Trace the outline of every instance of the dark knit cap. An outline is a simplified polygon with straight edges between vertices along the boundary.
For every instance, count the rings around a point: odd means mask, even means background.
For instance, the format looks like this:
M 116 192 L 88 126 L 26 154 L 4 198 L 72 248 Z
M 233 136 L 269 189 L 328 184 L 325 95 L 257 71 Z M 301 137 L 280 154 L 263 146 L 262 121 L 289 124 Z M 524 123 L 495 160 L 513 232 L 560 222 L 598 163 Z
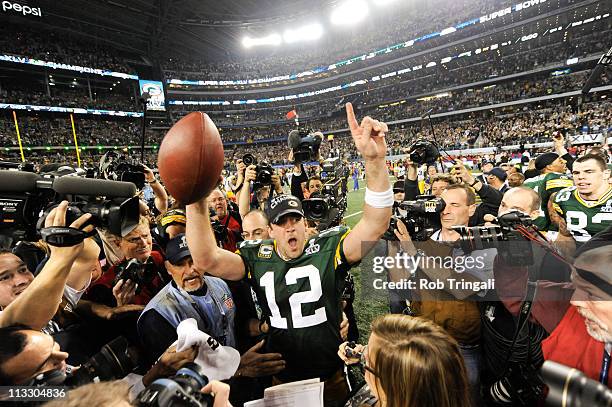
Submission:
M 544 169 L 545 167 L 549 165 L 559 157 L 560 156 L 556 153 L 550 152 L 549 153 L 545 153 L 538 156 L 535 161 L 535 168 L 540 171 Z

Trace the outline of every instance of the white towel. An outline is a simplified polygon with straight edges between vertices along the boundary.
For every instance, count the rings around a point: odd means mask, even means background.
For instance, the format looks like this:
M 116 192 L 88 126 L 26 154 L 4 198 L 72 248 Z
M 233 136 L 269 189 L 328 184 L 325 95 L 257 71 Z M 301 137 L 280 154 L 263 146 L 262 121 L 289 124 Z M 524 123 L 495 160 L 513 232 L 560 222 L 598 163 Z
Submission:
M 231 378 L 238 368 L 240 361 L 240 355 L 238 351 L 232 347 L 220 345 L 214 338 L 199 330 L 195 319 L 190 318 L 182 321 L 178 326 L 177 331 L 178 339 L 175 343 L 177 352 L 185 350 L 195 345 L 199 346 L 198 354 L 195 360 L 196 364 L 203 368 L 204 372 L 210 381 L 215 380 L 223 380 Z

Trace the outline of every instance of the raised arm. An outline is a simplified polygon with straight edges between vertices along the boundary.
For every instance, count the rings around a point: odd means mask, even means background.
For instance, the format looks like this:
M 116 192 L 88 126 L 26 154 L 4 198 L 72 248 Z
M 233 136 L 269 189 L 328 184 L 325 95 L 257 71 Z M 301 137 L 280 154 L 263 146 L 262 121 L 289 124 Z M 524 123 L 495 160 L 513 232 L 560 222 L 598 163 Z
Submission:
M 40 330 L 49 322 L 56 312 L 61 301 L 64 290 L 71 268 L 84 246 L 83 241 L 73 246 L 67 247 L 50 246 L 50 257 L 40 273 L 24 291 L 0 313 L 0 327 L 18 324 L 24 324 L 35 330 Z M 63 201 L 59 206 L 49 213 L 45 222 L 45 227 L 61 227 L 65 226 L 66 210 L 69 202 Z M 73 222 L 70 227 L 79 229 L 92 215 L 85 214 Z M 91 231 L 93 226 L 86 226 L 85 231 Z
M 155 206 L 160 213 L 165 213 L 168 208 L 168 196 L 166 191 L 162 184 L 158 181 L 151 169 L 145 166 L 145 178 L 147 182 L 151 187 L 153 191 L 155 197 L 154 202 Z
M 187 240 L 195 267 L 199 270 L 211 275 L 229 280 L 241 280 L 245 275 L 245 268 L 242 259 L 239 255 L 218 247 L 214 235 L 210 222 L 207 198 L 204 198 L 197 202 L 186 206 L 186 216 L 187 220 L 186 231 Z
M 357 121 L 351 103 L 347 103 L 346 107 L 348 124 L 355 144 L 365 161 L 366 185 L 366 202 L 363 207 L 363 214 L 361 219 L 345 239 L 344 244 L 344 253 L 349 263 L 354 263 L 360 260 L 375 244 L 388 228 L 392 212 L 393 194 L 390 186 L 389 179 L 385 158 L 387 150 L 385 135 L 388 130 L 387 124 L 365 117 L 359 125 Z M 362 248 L 363 242 L 370 242 L 367 248 Z

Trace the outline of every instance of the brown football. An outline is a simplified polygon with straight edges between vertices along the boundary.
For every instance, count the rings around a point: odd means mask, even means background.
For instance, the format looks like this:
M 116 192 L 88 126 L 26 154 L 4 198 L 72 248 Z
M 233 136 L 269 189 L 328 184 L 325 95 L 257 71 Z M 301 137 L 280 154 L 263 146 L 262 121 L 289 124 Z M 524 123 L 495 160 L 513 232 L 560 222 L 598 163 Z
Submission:
M 197 201 L 209 194 L 219 181 L 223 167 L 224 157 L 224 150 L 218 129 L 208 115 L 202 112 L 192 112 L 175 123 L 165 136 L 160 146 L 158 157 L 158 167 L 160 176 L 168 192 L 176 199 L 184 204 L 189 204 Z

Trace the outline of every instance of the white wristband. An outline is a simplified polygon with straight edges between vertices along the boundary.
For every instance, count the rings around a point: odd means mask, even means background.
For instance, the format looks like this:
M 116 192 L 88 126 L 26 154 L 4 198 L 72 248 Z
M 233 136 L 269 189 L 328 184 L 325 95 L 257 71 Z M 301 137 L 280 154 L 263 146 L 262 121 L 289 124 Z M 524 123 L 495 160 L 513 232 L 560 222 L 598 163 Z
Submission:
M 375 208 L 388 208 L 393 206 L 394 202 L 394 196 L 393 191 L 391 188 L 386 191 L 380 192 L 376 192 L 369 190 L 366 186 L 365 199 L 365 203 Z

